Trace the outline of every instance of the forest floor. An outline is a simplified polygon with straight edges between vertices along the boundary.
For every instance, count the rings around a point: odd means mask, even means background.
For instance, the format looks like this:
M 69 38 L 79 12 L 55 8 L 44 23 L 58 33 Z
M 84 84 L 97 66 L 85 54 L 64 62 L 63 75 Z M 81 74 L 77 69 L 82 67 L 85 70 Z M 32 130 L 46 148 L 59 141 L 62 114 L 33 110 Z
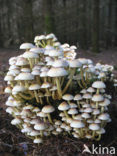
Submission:
M 52 136 L 45 140 L 44 144 L 38 146 L 33 144 L 31 140 L 24 136 L 16 127 L 11 125 L 10 123 L 12 119 L 12 117 L 8 115 L 5 111 L 5 104 L 4 104 L 7 98 L 7 95 L 4 95 L 2 91 L 6 84 L 3 82 L 4 74 L 8 68 L 8 60 L 10 57 L 19 55 L 21 52 L 17 50 L 11 49 L 0 49 L 0 102 L 0 156 L 85 156 L 90 154 L 82 154 L 84 144 L 86 144 L 90 149 L 93 143 L 94 145 L 95 143 L 95 147 L 117 147 L 117 96 L 112 90 L 112 94 L 114 94 L 114 96 L 111 106 L 110 104 L 109 112 L 111 116 L 112 120 L 112 122 L 107 125 L 106 128 L 106 133 L 99 142 L 95 142 L 84 140 L 79 140 L 75 139 L 70 136 L 58 136 L 56 137 Z M 108 50 L 98 54 L 94 54 L 90 52 L 80 51 L 78 51 L 78 57 L 83 57 L 92 59 L 95 63 L 98 62 L 110 64 L 114 65 L 114 66 L 116 70 L 114 71 L 117 77 L 117 49 L 112 49 L 114 50 Z

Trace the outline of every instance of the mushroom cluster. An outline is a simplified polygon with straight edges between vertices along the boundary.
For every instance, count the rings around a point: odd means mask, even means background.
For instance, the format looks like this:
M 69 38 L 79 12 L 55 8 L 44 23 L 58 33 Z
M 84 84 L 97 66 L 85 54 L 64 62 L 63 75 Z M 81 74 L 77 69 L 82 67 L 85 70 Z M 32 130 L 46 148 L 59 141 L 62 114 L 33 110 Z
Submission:
M 10 58 L 9 63 L 10 67 L 4 79 L 7 83 L 7 87 L 5 89 L 5 93 L 9 94 L 8 100 L 6 102 L 7 107 L 6 112 L 12 115 L 14 118 L 11 122 L 11 124 L 15 125 L 24 133 L 36 143 L 42 143 L 44 137 L 51 135 L 65 134 L 72 135 L 77 138 L 84 138 L 96 140 L 100 140 L 101 135 L 105 133 L 105 127 L 107 123 L 111 121 L 110 117 L 108 113 L 108 106 L 110 103 L 111 96 L 106 93 L 106 81 L 113 81 L 113 66 L 107 65 L 103 65 L 98 62 L 95 66 L 92 60 L 83 58 L 76 59 L 76 46 L 70 46 L 68 43 L 62 44 L 59 42 L 54 34 L 49 34 L 46 36 L 44 35 L 36 36 L 34 40 L 35 45 L 31 43 L 25 43 L 21 44 L 20 48 L 26 51 L 19 56 Z

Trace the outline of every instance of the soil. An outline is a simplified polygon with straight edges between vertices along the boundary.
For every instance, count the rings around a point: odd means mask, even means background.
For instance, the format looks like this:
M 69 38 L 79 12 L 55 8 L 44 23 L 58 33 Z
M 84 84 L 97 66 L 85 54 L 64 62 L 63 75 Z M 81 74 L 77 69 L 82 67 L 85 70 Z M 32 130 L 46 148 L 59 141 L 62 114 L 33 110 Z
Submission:
M 117 95 L 114 90 L 109 89 L 109 91 L 113 96 L 113 100 L 109 108 L 109 112 L 111 116 L 112 120 L 112 122 L 107 124 L 106 129 L 106 134 L 103 135 L 101 141 L 97 142 L 95 142 L 84 140 L 79 140 L 74 138 L 70 136 L 52 136 L 46 139 L 43 145 L 37 145 L 33 144 L 31 140 L 26 137 L 20 131 L 20 130 L 10 124 L 12 117 L 8 115 L 5 111 L 5 104 L 4 104 L 7 98 L 7 95 L 4 95 L 3 90 L 6 85 L 4 81 L 3 80 L 5 74 L 8 68 L 8 60 L 10 57 L 19 55 L 21 52 L 17 50 L 13 49 L 0 49 L 0 102 L 0 156 L 82 156 L 91 155 L 86 153 L 82 155 L 82 152 L 84 148 L 84 144 L 86 144 L 90 149 L 93 143 L 97 148 L 99 145 L 103 147 L 117 147 Z M 115 69 L 117 68 L 117 51 L 116 49 L 112 49 L 107 51 L 103 51 L 102 53 L 96 54 L 86 51 L 78 50 L 78 57 L 83 57 L 92 59 L 95 62 L 99 62 L 104 63 L 111 64 L 115 66 Z M 115 74 L 117 74 L 117 71 L 115 70 Z

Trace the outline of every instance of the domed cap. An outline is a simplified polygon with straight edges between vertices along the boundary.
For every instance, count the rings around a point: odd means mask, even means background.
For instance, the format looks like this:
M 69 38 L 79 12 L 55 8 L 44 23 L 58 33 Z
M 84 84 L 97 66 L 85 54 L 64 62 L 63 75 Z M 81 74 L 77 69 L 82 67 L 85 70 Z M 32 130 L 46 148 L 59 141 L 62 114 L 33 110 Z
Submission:
M 59 77 L 68 75 L 67 71 L 63 68 L 51 68 L 48 72 L 48 76 L 53 77 Z
M 68 62 L 65 60 L 58 59 L 60 60 L 55 60 L 52 65 L 54 67 L 67 67 L 68 66 Z
M 100 126 L 98 124 L 94 123 L 93 123 L 89 125 L 89 129 L 93 130 L 91 131 L 96 131 L 100 129 Z
M 69 61 L 69 67 L 71 68 L 75 68 L 83 66 L 82 65 L 78 59 L 74 60 Z
M 43 54 L 44 53 L 44 49 L 42 48 L 34 47 L 36 48 L 32 48 L 31 47 L 30 52 L 33 52 L 39 54 Z
M 94 96 L 93 94 L 92 101 L 98 102 L 99 101 L 103 101 L 104 99 L 104 97 L 103 96 L 99 94 L 95 94 Z
M 43 130 L 47 128 L 46 124 L 42 122 L 43 123 L 39 123 L 34 126 L 34 129 L 39 130 Z
M 48 82 L 44 82 L 41 86 L 41 88 L 50 88 L 51 86 L 52 85 Z
M 18 76 L 18 80 L 33 80 L 34 78 L 34 76 L 30 73 L 20 73 Z
M 81 64 L 85 65 L 83 64 L 88 64 L 88 60 L 84 58 L 80 58 L 78 59 L 81 63 Z
M 14 86 L 12 91 L 17 92 L 23 92 L 27 89 L 22 85 L 17 85 L 15 86 Z
M 95 81 L 92 85 L 92 87 L 100 89 L 102 88 L 106 88 L 106 84 L 105 86 L 104 82 L 100 81 Z
M 37 138 L 33 140 L 33 143 L 37 143 L 38 144 L 43 142 L 44 141 L 40 138 Z
M 49 52 L 49 56 L 54 57 L 62 56 L 63 55 L 63 51 L 62 50 L 58 50 L 54 49 Z
M 69 108 L 68 114 L 75 115 L 73 114 L 78 114 L 78 113 L 77 109 L 73 108 L 71 108 L 70 110 Z
M 91 116 L 87 113 L 82 113 L 81 116 L 86 119 L 90 118 Z
M 104 134 L 106 132 L 104 128 L 102 128 L 95 133 L 99 134 Z
M 4 92 L 9 94 L 12 93 L 12 88 L 9 86 L 5 88 Z
M 16 125 L 21 123 L 23 121 L 21 119 L 17 118 L 16 118 L 12 120 L 11 123 L 12 125 Z
M 82 96 L 80 94 L 76 94 L 74 98 L 75 102 L 76 101 L 82 100 Z
M 55 108 L 54 107 L 50 105 L 47 105 L 42 108 L 42 112 L 47 113 L 51 113 L 55 111 Z
M 68 101 L 70 101 L 74 99 L 73 95 L 69 94 L 66 94 L 62 96 L 62 99 Z
M 104 101 L 99 103 L 99 105 L 105 107 L 103 106 L 108 106 L 110 104 L 110 100 L 106 98 L 105 97 Z
M 40 133 L 37 131 L 34 130 L 30 132 L 30 136 L 38 136 Z
M 41 88 L 39 84 L 33 84 L 29 86 L 29 90 L 37 90 Z
M 96 115 L 100 114 L 100 110 L 98 109 L 94 109 L 92 114 L 95 115 Z
M 83 95 L 83 98 L 86 99 L 91 99 L 92 97 L 92 95 L 87 93 Z
M 13 81 L 14 79 L 15 78 L 11 75 L 6 75 L 4 79 L 6 81 Z
M 71 124 L 70 125 L 71 127 L 76 128 L 81 128 L 85 127 L 84 123 L 80 121 L 76 120 L 73 120 Z
M 39 58 L 38 54 L 28 51 L 29 52 L 26 51 L 23 55 L 23 57 L 28 59 L 29 58 Z
M 62 102 L 58 107 L 59 110 L 64 111 L 69 109 L 70 108 L 68 104 L 66 102 Z
M 110 117 L 109 114 L 105 113 L 104 113 L 100 115 L 99 114 L 98 119 L 106 121 L 107 119 L 108 121 Z
M 30 49 L 36 47 L 31 43 L 24 43 L 20 45 L 20 49 Z
M 91 87 L 90 86 L 87 90 L 87 92 L 91 93 L 95 92 L 95 89 Z
M 30 64 L 29 63 L 25 58 L 21 57 L 20 56 L 17 60 L 16 65 L 18 66 L 22 66 Z

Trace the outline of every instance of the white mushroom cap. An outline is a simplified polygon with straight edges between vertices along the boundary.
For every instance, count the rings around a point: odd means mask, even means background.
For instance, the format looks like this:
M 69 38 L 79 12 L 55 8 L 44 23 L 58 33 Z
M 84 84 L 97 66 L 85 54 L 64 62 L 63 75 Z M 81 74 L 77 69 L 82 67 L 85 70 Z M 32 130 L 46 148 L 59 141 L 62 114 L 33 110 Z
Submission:
M 102 88 L 106 88 L 106 84 L 105 86 L 104 82 L 100 81 L 95 81 L 92 85 L 92 87 L 100 89 Z
M 40 138 L 37 138 L 33 140 L 33 143 L 37 143 L 38 144 L 43 142 L 44 141 Z
M 51 86 L 52 85 L 48 82 L 44 82 L 41 86 L 41 88 L 50 88 Z
M 14 86 L 12 91 L 15 92 L 23 92 L 27 89 L 22 85 L 17 85 L 15 86 Z
M 96 101 L 103 101 L 104 99 L 104 97 L 103 96 L 99 94 L 95 94 L 94 96 L 93 94 L 92 101 L 98 102 Z
M 94 121 L 91 119 L 89 119 L 85 122 L 89 123 L 93 123 Z
M 49 56 L 54 57 L 62 56 L 63 55 L 63 51 L 54 49 L 49 52 Z
M 75 115 L 73 114 L 78 114 L 78 113 L 77 109 L 73 108 L 71 108 L 70 110 L 69 108 L 68 114 Z
M 41 118 L 46 117 L 48 117 L 46 116 L 48 115 L 43 112 L 38 112 L 37 115 L 38 116 L 43 117 Z
M 66 94 L 62 96 L 62 99 L 68 101 L 70 101 L 74 99 L 73 95 L 69 94 Z
M 95 92 L 95 89 L 91 87 L 90 86 L 87 90 L 87 92 L 91 93 Z
M 59 110 L 64 111 L 69 109 L 70 108 L 68 104 L 66 102 L 62 102 L 58 107 Z
M 4 79 L 6 81 L 13 81 L 14 79 L 15 78 L 11 75 L 6 75 Z
M 81 63 L 82 64 L 88 64 L 88 60 L 84 58 L 80 58 L 78 59 Z
M 55 125 L 59 126 L 63 123 L 59 120 L 57 120 L 56 122 L 55 120 Z
M 34 130 L 30 132 L 30 136 L 38 136 L 40 133 L 38 131 Z
M 65 60 L 58 59 L 60 60 L 55 60 L 52 65 L 54 67 L 67 67 L 68 66 L 68 62 Z
M 31 47 L 30 52 L 38 53 L 36 54 L 41 54 L 42 53 L 43 54 L 44 53 L 44 49 L 42 48 L 34 47 L 36 48 L 32 48 Z
M 30 121 L 30 124 L 34 125 L 32 124 L 36 124 L 40 123 L 39 119 L 35 119 L 37 118 L 33 119 Z
M 33 75 L 40 75 L 40 71 L 36 69 L 35 69 L 30 73 Z
M 31 43 L 24 43 L 20 45 L 20 49 L 30 49 L 36 47 Z
M 43 130 L 47 128 L 46 124 L 42 122 L 43 123 L 39 123 L 34 126 L 34 129 L 39 130 Z
M 101 120 L 97 119 L 93 121 L 95 122 L 94 123 L 100 124 L 101 122 Z
M 108 106 L 110 104 L 110 100 L 106 98 L 105 97 L 104 101 L 99 103 L 100 106 Z
M 86 113 L 90 113 L 94 110 L 92 108 L 88 107 L 84 109 L 84 112 Z
M 75 68 L 83 66 L 82 65 L 79 61 L 78 59 L 74 60 L 70 60 L 69 63 L 69 67 L 71 68 Z
M 92 97 L 92 95 L 88 93 L 87 93 L 83 95 L 83 98 L 86 99 L 91 99 Z
M 81 115 L 82 114 L 77 114 L 79 115 L 75 115 L 74 118 L 76 120 L 82 120 L 83 119 Z
M 29 90 L 37 90 L 41 88 L 39 84 L 33 84 L 29 86 Z
M 11 123 L 12 125 L 16 125 L 21 123 L 23 121 L 21 119 L 17 118 L 16 118 L 12 120 Z
M 48 76 L 53 77 L 59 77 L 68 75 L 67 71 L 63 68 L 51 68 L 48 72 Z
M 82 113 L 81 116 L 86 119 L 90 118 L 91 116 L 87 113 Z
M 99 134 L 104 134 L 106 132 L 104 128 L 102 128 L 95 133 Z
M 30 68 L 23 68 L 22 67 L 21 72 L 27 73 L 30 73 L 31 72 Z
M 88 134 L 87 133 L 85 137 L 88 139 L 91 139 L 92 137 L 92 135 Z
M 39 58 L 39 55 L 35 53 L 28 51 L 29 52 L 26 51 L 23 55 L 23 57 L 28 59 L 29 58 Z
M 40 110 L 38 107 L 37 107 L 33 107 L 35 108 L 31 111 L 36 113 L 41 111 Z
M 20 56 L 17 60 L 16 65 L 18 66 L 22 66 L 30 64 L 29 63 L 25 58 L 21 57 Z
M 66 119 L 67 123 L 71 124 L 70 123 L 74 120 L 73 119 L 69 117 Z
M 9 94 L 12 93 L 12 89 L 9 85 L 8 87 L 6 87 L 4 92 Z
M 77 108 L 77 105 L 74 103 L 69 103 L 70 108 Z
M 96 115 L 100 114 L 100 110 L 98 109 L 94 109 L 92 114 L 95 115 Z
M 8 107 L 6 110 L 7 113 L 12 114 L 14 111 L 15 110 L 11 107 Z
M 100 129 L 100 126 L 98 124 L 94 123 L 93 123 L 89 125 L 89 129 L 93 130 L 91 131 L 96 131 Z
M 76 94 L 74 98 L 75 102 L 76 101 L 82 100 L 82 96 L 80 94 Z
M 76 120 L 73 120 L 71 124 L 70 125 L 71 127 L 76 128 L 81 128 L 85 127 L 84 123 L 80 121 Z
M 55 111 L 55 108 L 54 107 L 50 105 L 47 105 L 42 108 L 42 112 L 47 113 L 51 113 Z
M 84 94 L 88 91 L 86 89 L 83 89 L 79 92 Z
M 107 119 L 108 121 L 110 117 L 109 114 L 105 113 L 104 113 L 100 115 L 99 114 L 98 119 L 106 121 Z
M 30 73 L 21 73 L 18 75 L 18 79 L 21 80 L 33 80 L 34 78 L 34 76 Z

